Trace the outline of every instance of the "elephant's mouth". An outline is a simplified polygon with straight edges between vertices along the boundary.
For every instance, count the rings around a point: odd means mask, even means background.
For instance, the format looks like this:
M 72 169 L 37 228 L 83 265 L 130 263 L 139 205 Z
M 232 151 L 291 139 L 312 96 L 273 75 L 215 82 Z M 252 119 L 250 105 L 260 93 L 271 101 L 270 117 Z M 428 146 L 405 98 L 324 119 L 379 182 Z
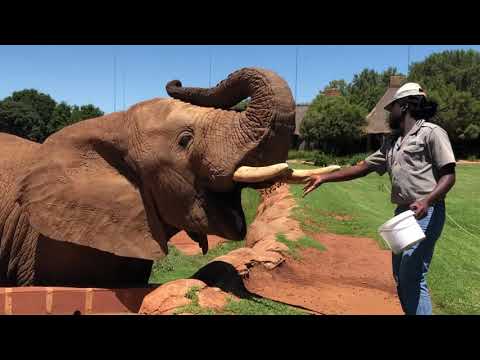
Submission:
M 233 188 L 229 191 L 222 192 L 209 190 L 202 190 L 202 208 L 206 211 L 208 222 L 203 230 L 196 230 L 191 229 L 192 232 L 205 234 L 208 233 L 220 236 L 227 239 L 237 241 L 245 239 L 247 231 L 247 227 L 245 215 L 242 206 L 241 197 L 242 189 L 247 188 L 253 188 L 258 189 L 267 188 L 279 182 L 292 183 L 300 183 L 310 176 L 316 174 L 326 173 L 338 170 L 340 166 L 332 166 L 310 170 L 291 170 L 286 163 L 280 163 L 274 165 L 262 167 L 250 167 L 242 166 L 237 169 L 233 176 Z
M 236 184 L 232 192 L 209 192 L 207 195 L 208 202 L 207 207 L 209 213 L 210 213 L 208 217 L 210 224 L 209 228 L 214 229 L 214 234 L 231 240 L 238 241 L 245 238 L 247 229 L 246 221 L 241 202 L 241 191 L 244 186 L 241 184 Z
M 241 196 L 243 188 L 253 188 L 258 189 L 267 188 L 291 174 L 286 163 L 281 163 L 275 165 L 263 167 L 252 167 L 240 166 L 234 174 L 232 179 L 234 183 L 230 187 L 230 191 L 207 191 L 206 195 L 207 203 L 205 207 L 208 211 L 209 231 L 219 236 L 236 241 L 242 240 L 246 237 L 247 227 L 244 211 L 242 207 Z

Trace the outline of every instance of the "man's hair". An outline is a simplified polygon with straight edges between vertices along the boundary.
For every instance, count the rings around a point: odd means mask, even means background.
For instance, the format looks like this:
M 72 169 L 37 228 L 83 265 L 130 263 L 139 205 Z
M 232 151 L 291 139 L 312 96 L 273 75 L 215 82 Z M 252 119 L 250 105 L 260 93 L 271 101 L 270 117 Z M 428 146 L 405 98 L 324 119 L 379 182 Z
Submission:
M 399 100 L 399 104 L 402 108 L 406 106 L 406 110 L 409 111 L 412 117 L 417 120 L 422 119 L 428 120 L 434 117 L 437 113 L 438 104 L 435 101 L 426 99 L 426 97 L 422 96 L 410 96 L 406 98 Z

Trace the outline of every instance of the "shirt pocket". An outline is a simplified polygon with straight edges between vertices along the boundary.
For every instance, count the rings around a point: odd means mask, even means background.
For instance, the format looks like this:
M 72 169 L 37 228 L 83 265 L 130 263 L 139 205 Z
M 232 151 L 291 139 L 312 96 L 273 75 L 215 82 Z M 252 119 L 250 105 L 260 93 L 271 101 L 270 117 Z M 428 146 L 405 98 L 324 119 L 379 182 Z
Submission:
M 425 144 L 421 143 L 417 143 L 413 144 L 407 144 L 403 150 L 404 154 L 404 159 L 407 164 L 413 167 L 417 167 L 422 164 L 425 160 Z

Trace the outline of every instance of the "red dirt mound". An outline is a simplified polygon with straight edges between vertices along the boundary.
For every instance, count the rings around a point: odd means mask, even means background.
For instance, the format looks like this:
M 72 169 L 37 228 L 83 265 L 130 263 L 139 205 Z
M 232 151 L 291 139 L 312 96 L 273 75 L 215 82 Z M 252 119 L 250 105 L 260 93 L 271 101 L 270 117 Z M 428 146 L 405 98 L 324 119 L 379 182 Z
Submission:
M 272 270 L 268 270 L 262 267 L 255 267 L 250 271 L 248 279 L 244 280 L 246 288 L 251 292 L 263 297 L 312 310 L 319 313 L 328 314 L 402 314 L 401 308 L 397 298 L 391 271 L 391 255 L 389 251 L 381 250 L 372 239 L 326 234 L 318 234 L 313 237 L 328 249 L 322 252 L 315 249 L 306 249 L 301 252 L 301 261 L 296 261 L 289 258 L 281 265 Z

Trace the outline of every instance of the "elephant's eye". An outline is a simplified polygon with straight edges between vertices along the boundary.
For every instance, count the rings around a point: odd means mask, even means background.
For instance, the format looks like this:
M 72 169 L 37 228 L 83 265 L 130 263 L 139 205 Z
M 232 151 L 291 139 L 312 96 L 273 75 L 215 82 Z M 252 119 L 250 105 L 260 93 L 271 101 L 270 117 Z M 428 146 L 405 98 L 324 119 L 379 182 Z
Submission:
M 179 140 L 179 146 L 185 149 L 187 148 L 193 139 L 193 136 L 190 134 L 185 134 L 181 136 Z

